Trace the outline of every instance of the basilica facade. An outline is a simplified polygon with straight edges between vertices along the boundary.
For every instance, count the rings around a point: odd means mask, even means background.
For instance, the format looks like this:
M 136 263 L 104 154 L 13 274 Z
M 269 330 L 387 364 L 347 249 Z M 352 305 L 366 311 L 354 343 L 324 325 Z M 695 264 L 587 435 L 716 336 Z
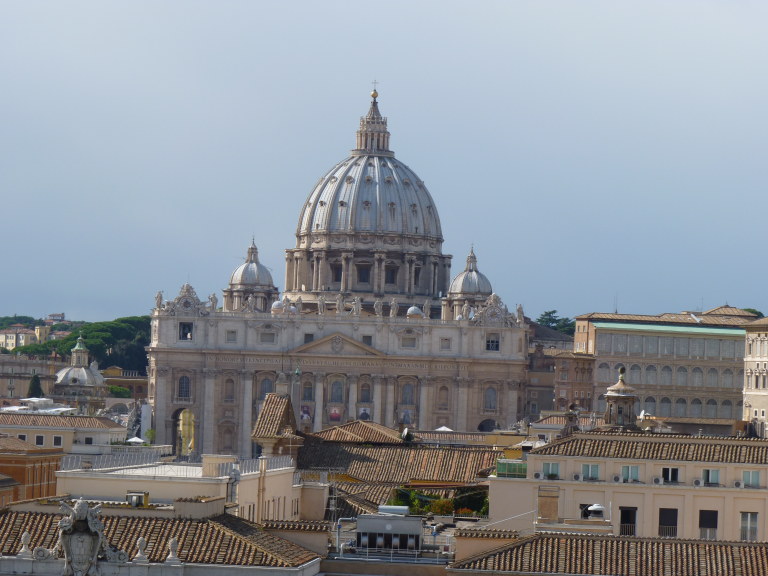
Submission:
M 368 113 L 360 119 L 355 150 L 323 175 L 300 208 L 295 247 L 286 250 L 285 288 L 280 294 L 267 267 L 262 264 L 254 241 L 247 249 L 245 262 L 233 272 L 220 301 L 215 293 L 203 299 L 186 283 L 175 298 L 166 300 L 158 293 L 153 313 L 149 363 L 150 400 L 154 408 L 156 443 L 173 443 L 179 453 L 230 453 L 249 458 L 253 453 L 251 430 L 267 392 L 290 394 L 300 429 L 314 431 L 354 419 L 371 420 L 392 427 L 429 429 L 445 426 L 458 431 L 489 430 L 513 426 L 523 409 L 529 330 L 521 307 L 511 311 L 494 292 L 488 278 L 479 271 L 475 252 L 470 249 L 463 271 L 451 276 L 451 256 L 442 253 L 443 237 L 437 206 L 422 180 L 390 151 L 387 119 L 380 114 L 375 90 Z

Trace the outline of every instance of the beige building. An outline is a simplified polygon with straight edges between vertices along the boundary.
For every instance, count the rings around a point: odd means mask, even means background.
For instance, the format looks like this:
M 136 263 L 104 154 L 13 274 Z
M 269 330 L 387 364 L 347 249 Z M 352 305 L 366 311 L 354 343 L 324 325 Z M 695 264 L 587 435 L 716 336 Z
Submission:
M 37 375 L 40 379 L 43 390 L 46 395 L 50 394 L 54 386 L 56 372 L 67 365 L 63 362 L 51 359 L 25 355 L 7 354 L 0 354 L 0 395 L 8 405 L 14 403 L 14 399 L 26 398 L 29 388 L 29 383 L 33 376 Z
M 734 421 L 742 418 L 742 400 L 745 326 L 756 318 L 754 314 L 737 308 L 724 306 L 701 313 L 684 312 L 670 314 L 648 315 L 593 313 L 577 316 L 574 343 L 574 353 L 595 356 L 593 397 L 597 400 L 592 409 L 602 413 L 605 409 L 604 391 L 615 379 L 615 375 L 622 366 L 627 369 L 627 382 L 637 391 L 639 401 L 635 406 L 638 415 L 642 410 L 669 423 L 678 431 L 696 433 L 701 429 L 719 433 L 730 432 Z
M 71 415 L 62 416 L 45 414 L 0 412 L 0 433 L 15 437 L 42 448 L 55 448 L 69 454 L 98 454 L 113 443 L 123 443 L 126 439 L 126 427 L 104 417 L 77 416 Z
M 766 412 L 768 408 L 768 318 L 762 318 L 745 325 L 746 338 L 745 345 L 743 390 L 744 398 L 744 410 L 743 419 L 751 423 L 751 432 L 763 438 L 768 437 L 768 431 L 766 427 Z
M 250 432 L 267 393 L 290 394 L 301 430 L 315 430 L 356 419 L 371 420 L 389 427 L 448 428 L 459 431 L 506 429 L 527 414 L 525 395 L 528 329 L 521 306 L 511 311 L 493 291 L 489 279 L 479 271 L 475 251 L 470 251 L 463 271 L 450 279 L 450 256 L 441 253 L 443 238 L 436 204 L 423 182 L 390 151 L 386 119 L 380 115 L 375 91 L 369 112 L 361 120 L 354 151 L 324 175 L 303 203 L 297 198 L 299 218 L 295 247 L 286 251 L 286 289 L 281 298 L 253 243 L 248 249 L 245 262 L 232 273 L 220 306 L 216 293 L 202 300 L 187 283 L 175 298 L 164 301 L 161 292 L 156 297 L 149 354 L 149 397 L 153 405 L 157 442 L 174 444 L 181 451 L 192 445 L 198 453 L 254 454 Z M 190 420 L 193 439 L 179 431 L 182 422 Z

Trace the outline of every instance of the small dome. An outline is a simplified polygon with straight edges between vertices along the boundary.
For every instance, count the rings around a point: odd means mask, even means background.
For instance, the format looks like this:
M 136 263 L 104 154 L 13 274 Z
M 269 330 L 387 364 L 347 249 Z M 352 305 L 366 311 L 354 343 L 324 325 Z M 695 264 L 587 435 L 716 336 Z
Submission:
M 253 240 L 251 246 L 249 247 L 245 263 L 239 266 L 232 274 L 230 280 L 230 288 L 235 289 L 240 289 L 256 287 L 273 287 L 273 279 L 267 267 L 261 264 L 258 259 L 258 250 Z
M 282 301 L 278 300 L 271 305 L 271 309 L 272 313 L 280 313 L 283 311 L 284 307 Z
M 465 270 L 457 275 L 452 281 L 449 288 L 449 294 L 466 294 L 489 295 L 493 292 L 491 284 L 487 277 L 477 269 L 477 259 L 472 248 L 467 258 Z
M 619 371 L 619 379 L 617 383 L 607 388 L 606 396 L 621 397 L 635 397 L 635 389 L 625 382 L 625 375 L 626 369 L 622 366 Z
M 422 311 L 419 307 L 414 305 L 410 307 L 407 311 L 406 316 L 408 318 L 422 318 L 424 317 L 424 313 Z
M 95 387 L 104 385 L 104 378 L 98 370 L 93 367 L 84 367 L 67 367 L 57 372 L 55 384 L 60 385 L 83 387 Z

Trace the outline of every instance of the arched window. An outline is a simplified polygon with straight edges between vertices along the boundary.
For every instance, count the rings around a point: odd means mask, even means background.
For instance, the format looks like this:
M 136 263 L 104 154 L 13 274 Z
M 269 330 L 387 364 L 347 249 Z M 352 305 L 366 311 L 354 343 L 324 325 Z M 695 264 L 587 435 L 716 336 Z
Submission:
M 629 373 L 629 384 L 633 384 L 636 385 L 641 383 L 641 374 L 642 372 L 640 366 L 635 364 L 631 366 Z
M 332 383 L 331 388 L 330 403 L 343 403 L 343 386 L 341 381 L 337 380 Z
M 370 384 L 366 382 L 360 385 L 360 395 L 359 395 L 361 403 L 371 403 L 371 389 Z
M 665 397 L 660 400 L 659 416 L 667 416 L 665 417 L 671 416 L 671 399 Z
M 678 367 L 677 370 L 676 386 L 687 386 L 688 374 L 688 370 L 684 367 Z
M 402 386 L 401 393 L 401 403 L 405 405 L 414 405 L 414 389 L 413 384 L 407 383 Z
M 661 385 L 672 385 L 672 377 L 673 373 L 671 368 L 668 366 L 663 366 L 661 373 Z
M 733 387 L 733 373 L 730 369 L 726 369 L 723 373 L 723 387 L 729 388 Z
M 304 382 L 302 385 L 302 400 L 309 402 L 314 401 L 314 388 L 312 382 Z
M 701 387 L 704 383 L 704 376 L 703 371 L 697 367 L 692 370 L 692 385 L 696 387 Z
M 702 417 L 702 404 L 701 400 L 697 398 L 697 399 L 692 400 L 690 410 L 690 415 L 693 417 Z
M 707 386 L 712 387 L 717 387 L 719 378 L 718 377 L 718 371 L 714 368 L 710 368 L 707 373 Z
M 678 398 L 675 403 L 675 416 L 680 417 L 685 417 L 687 412 L 687 401 L 682 398 Z
M 656 402 L 655 398 L 651 396 L 645 399 L 644 408 L 646 412 L 651 415 L 656 415 Z
M 177 395 L 178 399 L 183 400 L 189 400 L 191 397 L 191 384 L 189 376 L 184 375 L 179 378 L 178 382 Z
M 716 400 L 713 399 L 709 399 L 706 404 L 706 418 L 716 418 L 718 413 L 718 408 Z
M 491 387 L 485 389 L 484 396 L 484 410 L 489 411 L 495 411 L 497 408 L 497 393 L 495 388 Z
M 645 380 L 648 385 L 657 385 L 657 368 L 652 365 L 647 366 L 645 372 L 646 380 Z
M 607 363 L 601 363 L 598 368 L 598 381 L 603 382 L 610 382 L 611 378 L 610 368 Z
M 729 400 L 724 400 L 721 405 L 720 410 L 720 417 L 728 419 L 732 418 L 733 410 L 732 402 Z
M 229 378 L 224 381 L 223 397 L 223 401 L 227 403 L 233 403 L 235 400 L 235 384 L 233 379 Z
M 438 406 L 437 406 L 439 410 L 448 410 L 449 408 L 450 397 L 449 396 L 449 390 L 447 386 L 441 386 L 438 392 Z
M 605 395 L 601 394 L 598 398 L 597 411 L 603 413 L 605 412 L 606 408 L 606 402 Z
M 234 436 L 233 431 L 231 427 L 226 427 L 222 430 L 221 437 L 221 450 L 225 453 L 232 452 L 234 448 Z
M 260 383 L 259 394 L 259 399 L 264 400 L 267 394 L 274 392 L 274 384 L 272 380 L 268 378 L 264 378 Z

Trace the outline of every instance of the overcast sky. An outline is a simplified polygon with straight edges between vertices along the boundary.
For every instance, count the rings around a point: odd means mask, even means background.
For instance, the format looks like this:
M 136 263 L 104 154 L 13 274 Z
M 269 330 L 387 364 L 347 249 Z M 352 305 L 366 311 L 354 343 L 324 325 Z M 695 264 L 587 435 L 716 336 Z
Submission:
M 767 310 L 766 223 L 768 180 L 768 1 L 726 1 L 387 1 L 54 1 L 4 0 L 0 5 L 0 182 L 2 225 L 0 315 L 66 313 L 68 318 L 95 321 L 149 313 L 158 289 L 173 298 L 188 280 L 202 298 L 227 287 L 230 273 L 243 261 L 252 236 L 279 289 L 284 285 L 284 249 L 294 246 L 299 210 L 319 177 L 352 149 L 360 115 L 367 113 L 373 79 L 378 80 L 380 110 L 388 118 L 392 150 L 425 181 L 437 205 L 454 275 L 461 271 L 472 244 L 481 270 L 510 309 L 520 303 L 531 318 L 553 308 L 566 317 L 595 311 L 651 314 L 732 305 Z

